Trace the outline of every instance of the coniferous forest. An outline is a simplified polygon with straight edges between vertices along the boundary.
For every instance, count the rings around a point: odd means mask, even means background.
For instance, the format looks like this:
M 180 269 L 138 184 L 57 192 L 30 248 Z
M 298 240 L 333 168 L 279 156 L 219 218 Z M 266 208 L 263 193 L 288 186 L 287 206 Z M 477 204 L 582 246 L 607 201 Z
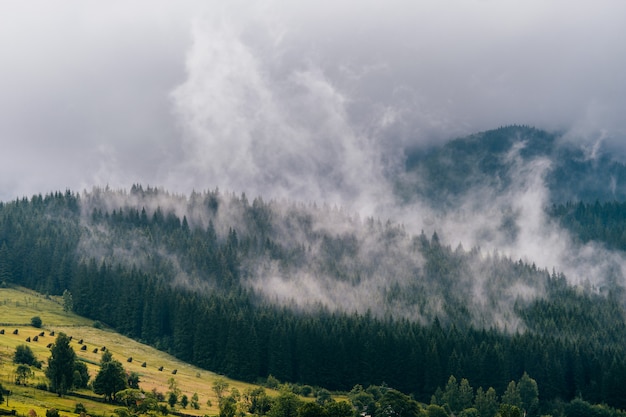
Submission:
M 470 381 L 473 387 L 504 394 L 512 381 L 521 381 L 525 374 L 535 380 L 540 392 L 536 415 L 558 404 L 581 400 L 626 410 L 626 298 L 619 281 L 602 287 L 572 284 L 562 272 L 538 268 L 534 263 L 460 245 L 452 247 L 435 232 L 411 234 L 401 224 L 370 218 L 361 219 L 334 206 L 271 201 L 212 190 L 181 197 L 164 190 L 136 185 L 127 191 L 95 188 L 89 192 L 56 192 L 0 203 L 0 282 L 4 285 L 20 285 L 54 296 L 71 291 L 74 311 L 201 367 L 249 382 L 272 376 L 282 381 L 312 385 L 348 392 L 356 386 L 389 386 L 426 403 L 439 403 L 451 376 Z M 618 201 L 557 201 L 544 208 L 551 221 L 570 232 L 581 244 L 592 241 L 618 252 L 626 248 L 626 206 Z M 309 277 L 318 277 L 322 295 L 305 297 L 294 290 Z

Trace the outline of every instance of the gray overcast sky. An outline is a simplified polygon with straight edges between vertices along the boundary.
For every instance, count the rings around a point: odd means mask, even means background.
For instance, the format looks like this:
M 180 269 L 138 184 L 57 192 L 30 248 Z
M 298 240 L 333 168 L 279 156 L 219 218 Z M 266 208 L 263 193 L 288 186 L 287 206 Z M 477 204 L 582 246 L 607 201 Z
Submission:
M 368 198 L 383 192 L 382 176 L 398 167 L 403 145 L 426 144 L 512 123 L 562 130 L 588 141 L 602 136 L 617 143 L 626 137 L 626 1 L 474 1 L 470 0 L 384 1 L 131 1 L 4 1 L 0 2 L 0 201 L 69 188 L 79 191 L 97 184 L 124 187 L 139 182 L 181 192 L 216 188 L 256 194 L 337 201 L 356 200 L 363 195 L 363 183 L 369 184 Z

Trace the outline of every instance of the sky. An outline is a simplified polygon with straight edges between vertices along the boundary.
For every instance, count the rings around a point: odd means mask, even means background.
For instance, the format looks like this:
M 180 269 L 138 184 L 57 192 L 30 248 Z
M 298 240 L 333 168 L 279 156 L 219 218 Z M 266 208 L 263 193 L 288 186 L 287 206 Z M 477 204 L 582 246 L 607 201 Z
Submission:
M 434 146 L 452 138 L 505 125 L 524 124 L 565 132 L 576 140 L 607 140 L 618 144 L 626 139 L 626 1 L 395 0 L 383 1 L 158 1 L 4 1 L 0 2 L 0 201 L 65 189 L 80 191 L 96 186 L 126 188 L 135 183 L 161 187 L 180 193 L 217 188 L 279 198 L 314 200 L 365 207 L 385 201 L 387 184 L 384 179 L 401 169 L 405 146 Z

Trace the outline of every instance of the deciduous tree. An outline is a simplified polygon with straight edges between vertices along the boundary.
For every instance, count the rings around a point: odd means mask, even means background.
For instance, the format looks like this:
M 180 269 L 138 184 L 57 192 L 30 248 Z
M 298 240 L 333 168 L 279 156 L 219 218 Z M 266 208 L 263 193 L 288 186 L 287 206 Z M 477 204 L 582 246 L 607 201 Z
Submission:
M 19 385 L 26 385 L 29 378 L 31 378 L 34 374 L 30 367 L 27 365 L 21 364 L 17 366 L 16 371 L 16 384 Z
M 35 356 L 30 347 L 26 345 L 22 344 L 17 346 L 13 358 L 13 362 L 17 364 L 22 364 L 34 366 L 38 368 L 42 367 L 41 366 L 41 362 L 37 361 Z
M 106 401 L 115 401 L 117 392 L 127 388 L 127 380 L 125 371 L 122 365 L 119 361 L 112 359 L 111 355 L 106 352 L 102 355 L 101 368 L 93 383 L 93 389 L 96 394 L 104 395 Z

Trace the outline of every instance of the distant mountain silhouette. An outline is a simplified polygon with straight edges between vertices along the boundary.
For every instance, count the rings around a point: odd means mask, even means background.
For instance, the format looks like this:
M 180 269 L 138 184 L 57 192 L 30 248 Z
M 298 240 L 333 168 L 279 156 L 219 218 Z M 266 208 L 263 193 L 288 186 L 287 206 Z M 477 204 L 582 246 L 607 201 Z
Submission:
M 406 169 L 408 175 L 400 182 L 399 191 L 405 199 L 415 192 L 437 204 L 453 204 L 454 199 L 471 192 L 477 187 L 491 186 L 500 191 L 505 191 L 515 175 L 514 163 L 527 163 L 538 158 L 544 158 L 550 161 L 550 166 L 545 176 L 545 182 L 550 192 L 551 201 L 558 204 L 567 201 L 601 201 L 622 200 L 626 198 L 626 165 L 613 159 L 608 151 L 600 147 L 592 152 L 584 147 L 562 139 L 561 135 L 525 126 L 510 126 L 483 132 L 450 141 L 441 147 L 427 151 L 411 149 L 407 151 Z

